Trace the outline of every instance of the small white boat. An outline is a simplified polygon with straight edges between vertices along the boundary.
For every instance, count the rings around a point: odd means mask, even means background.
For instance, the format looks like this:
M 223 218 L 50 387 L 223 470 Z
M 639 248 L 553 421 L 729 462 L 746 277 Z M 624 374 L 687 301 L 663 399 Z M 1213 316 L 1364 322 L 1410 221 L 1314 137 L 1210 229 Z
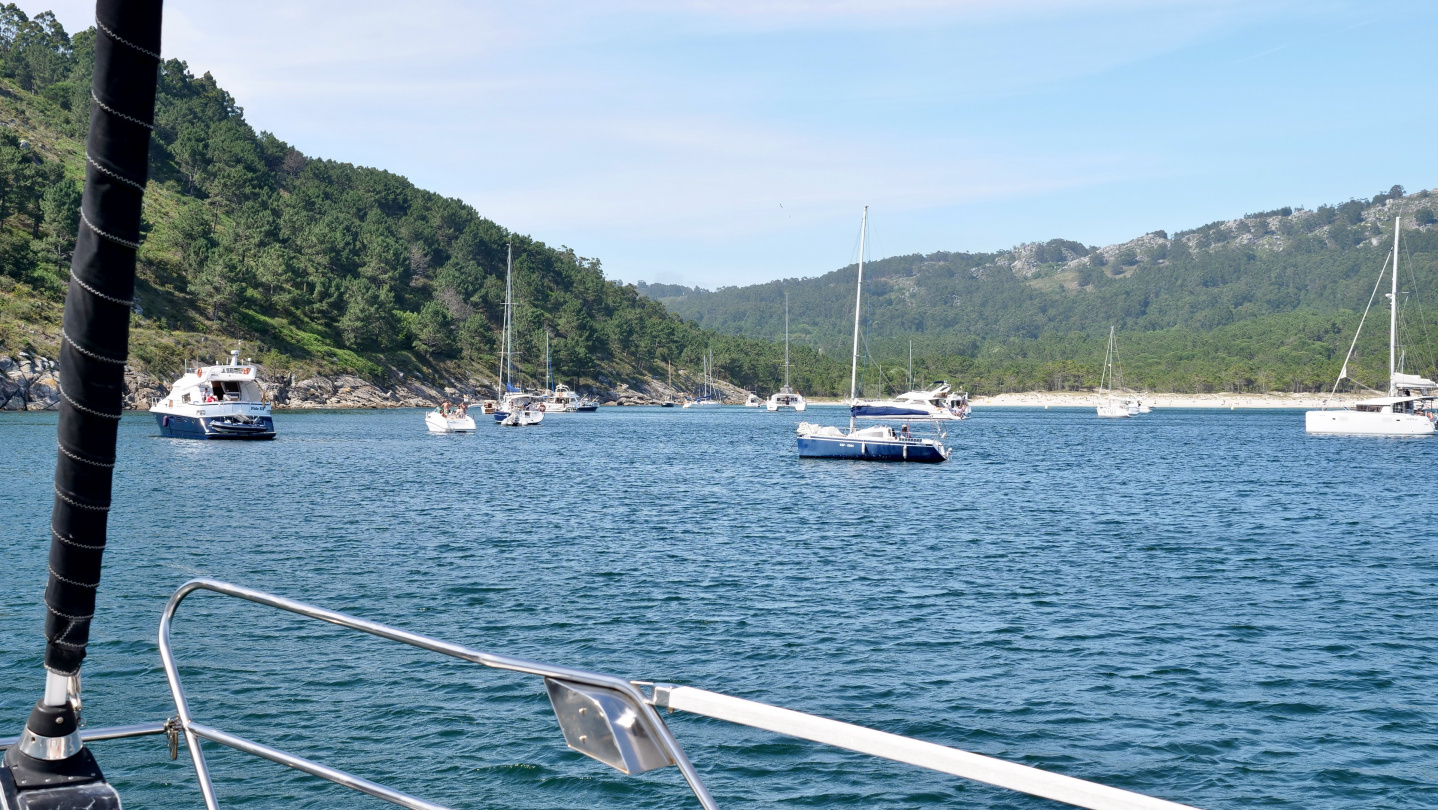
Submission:
M 493 415 L 496 423 L 507 426 L 522 426 L 537 425 L 541 423 L 545 414 L 543 396 L 521 392 L 506 393 Z
M 744 407 L 749 408 L 759 408 L 765 403 L 755 394 L 751 392 L 748 395 Z
M 1378 436 L 1426 436 L 1435 434 L 1435 420 L 1438 416 L 1438 382 L 1417 375 L 1405 373 L 1399 369 L 1397 331 L 1398 271 L 1401 216 L 1395 219 L 1394 247 L 1392 257 L 1392 291 L 1387 296 L 1390 300 L 1389 383 L 1387 396 L 1361 400 L 1350 408 L 1312 411 L 1305 413 L 1305 428 L 1307 433 L 1324 434 Z M 1348 365 L 1385 271 L 1381 272 L 1334 387 L 1335 393 L 1339 383 L 1348 376 Z
M 532 426 L 541 424 L 545 413 L 539 410 L 521 409 L 515 409 L 506 414 L 503 418 L 498 419 L 497 424 L 501 426 Z
M 785 299 L 785 368 L 784 385 L 780 390 L 769 397 L 766 406 L 767 411 L 774 412 L 781 410 L 793 410 L 797 412 L 804 412 L 807 407 L 806 399 L 790 387 L 789 323 L 788 314 L 788 298 L 786 292 Z
M 468 413 L 466 405 L 461 405 L 458 410 L 446 412 L 439 407 L 427 414 L 425 419 L 427 428 L 431 433 L 458 433 L 473 432 L 476 428 L 474 420 Z
M 1115 327 L 1111 326 L 1105 361 L 1098 390 L 1099 401 L 1096 408 L 1097 415 L 1102 418 L 1127 418 L 1138 414 L 1138 405 L 1134 402 L 1116 399 L 1114 395 L 1117 355 Z
M 175 381 L 168 395 L 151 406 L 150 411 L 155 417 L 162 435 L 170 438 L 257 440 L 273 439 L 276 435 L 271 414 L 271 405 L 265 402 L 257 380 L 258 370 L 253 364 L 240 362 L 239 350 L 231 351 L 228 364 L 201 367 Z
M 1136 400 L 1137 414 L 1149 414 L 1152 410 L 1152 405 L 1141 400 Z

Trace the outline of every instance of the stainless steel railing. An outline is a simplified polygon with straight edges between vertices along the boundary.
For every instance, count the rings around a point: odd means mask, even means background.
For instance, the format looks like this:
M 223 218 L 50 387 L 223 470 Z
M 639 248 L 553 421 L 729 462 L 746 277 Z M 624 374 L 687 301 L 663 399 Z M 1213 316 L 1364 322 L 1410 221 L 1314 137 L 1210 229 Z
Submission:
M 200 740 L 208 740 L 257 756 L 414 810 L 442 810 L 446 808 L 365 779 L 198 722 L 191 713 L 170 643 L 172 620 L 183 599 L 200 589 L 253 602 L 497 669 L 542 676 L 568 746 L 630 774 L 672 764 L 677 766 L 705 810 L 718 807 L 655 707 L 687 712 L 808 740 L 966 778 L 1092 810 L 1195 810 L 1188 806 L 952 748 L 691 687 L 653 683 L 651 695 L 641 689 L 649 683 L 488 653 L 208 578 L 186 582 L 167 602 L 159 627 L 160 653 L 179 716 L 172 723 L 182 730 L 208 810 L 219 810 Z M 135 733 L 162 733 L 163 728 Z

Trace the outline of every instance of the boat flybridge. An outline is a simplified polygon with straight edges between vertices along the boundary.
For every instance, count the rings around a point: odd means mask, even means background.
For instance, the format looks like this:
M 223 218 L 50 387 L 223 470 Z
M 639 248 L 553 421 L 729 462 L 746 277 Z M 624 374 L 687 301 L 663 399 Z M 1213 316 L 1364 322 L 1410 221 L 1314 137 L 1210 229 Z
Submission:
M 912 434 L 907 420 L 897 432 L 890 425 L 877 425 L 860 429 L 855 422 L 863 408 L 870 404 L 857 400 L 857 372 L 864 258 L 868 207 L 864 206 L 861 224 L 852 362 L 851 366 L 850 417 L 848 431 L 837 427 L 801 422 L 797 429 L 797 445 L 799 458 L 834 458 L 859 460 L 938 463 L 948 459 L 949 451 L 942 442 L 945 437 L 937 422 L 927 417 L 921 417 L 932 424 L 936 437 L 920 438 Z
M 804 412 L 807 407 L 806 399 L 791 387 L 790 380 L 789 325 L 788 296 L 786 291 L 785 298 L 785 342 L 784 383 L 781 389 L 770 396 L 766 404 L 767 411 L 774 412 L 781 410 L 793 410 L 797 412 Z
M 185 748 L 205 810 L 221 807 L 205 757 L 218 746 L 269 761 L 410 810 L 444 810 L 442 805 L 224 729 L 225 718 L 187 697 L 176 655 L 175 616 L 194 594 L 233 599 L 492 669 L 535 677 L 534 702 L 548 702 L 558 723 L 556 741 L 627 776 L 675 766 L 700 806 L 712 810 L 719 806 L 660 712 L 683 712 L 912 765 L 1092 810 L 1193 810 L 1183 805 L 1015 763 L 687 685 L 636 680 L 482 650 L 237 585 L 204 578 L 187 581 L 174 592 L 158 616 L 158 656 L 174 709 L 173 716 L 122 727 L 88 728 L 81 722 L 81 672 L 94 620 L 108 530 L 104 516 L 114 503 L 113 473 L 128 474 L 124 464 L 117 469 L 117 434 L 133 287 L 156 82 L 160 64 L 160 3 L 156 0 L 98 0 L 92 92 L 97 100 L 86 145 L 89 158 L 82 223 L 73 257 L 60 354 L 60 384 L 66 395 L 59 406 L 49 577 L 44 597 L 45 665 L 34 667 L 38 698 L 18 736 L 0 740 L 0 809 L 16 810 L 121 810 L 121 794 L 107 779 L 91 746 L 95 742 L 157 735 L 168 739 L 155 757 L 176 759 Z M 324 717 L 282 718 L 276 734 L 301 737 Z M 435 744 L 433 768 L 473 768 L 473 764 L 443 763 L 444 746 Z M 24 691 L 27 684 L 9 668 L 6 688 Z M 453 713 L 442 705 L 413 708 L 439 718 Z M 925 717 L 928 728 L 943 724 L 943 718 Z M 671 790 L 652 781 L 646 790 Z
M 257 380 L 258 368 L 250 361 L 240 362 L 238 350 L 233 350 L 226 364 L 200 367 L 192 373 L 188 371 L 172 385 L 170 392 L 151 406 L 150 411 L 155 417 L 162 435 L 169 438 L 263 440 L 276 438 L 270 404 L 265 401 Z
M 1386 294 L 1390 302 L 1389 382 L 1386 396 L 1360 400 L 1347 409 L 1328 409 L 1305 412 L 1305 432 L 1320 434 L 1387 436 L 1427 436 L 1435 433 L 1435 420 L 1438 416 L 1438 382 L 1402 371 L 1398 359 L 1397 317 L 1398 313 L 1398 269 L 1401 232 L 1401 216 L 1395 219 L 1394 245 L 1391 260 L 1385 263 L 1363 315 L 1333 390 L 1349 375 L 1348 363 L 1351 359 L 1364 323 L 1391 262 L 1391 292 Z

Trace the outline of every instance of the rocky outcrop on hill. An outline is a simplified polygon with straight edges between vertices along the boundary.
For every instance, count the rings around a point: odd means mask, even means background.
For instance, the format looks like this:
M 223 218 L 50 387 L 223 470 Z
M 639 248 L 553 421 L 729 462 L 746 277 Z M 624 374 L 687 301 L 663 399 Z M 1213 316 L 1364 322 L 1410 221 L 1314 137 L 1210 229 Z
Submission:
M 44 357 L 34 357 L 22 351 L 13 357 L 0 353 L 0 411 L 55 410 L 60 400 L 58 375 L 59 369 L 55 363 Z
M 272 375 L 262 367 L 258 379 L 265 398 L 278 409 L 328 409 L 433 407 L 442 401 L 467 399 L 472 402 L 495 397 L 497 388 L 488 381 L 474 380 L 440 386 L 418 380 L 402 378 L 386 386 L 348 374 L 297 379 L 292 375 Z M 0 411 L 55 410 L 60 402 L 58 365 L 50 359 L 21 352 L 12 357 L 0 351 Z M 698 390 L 697 379 L 681 371 L 672 388 L 662 380 L 646 379 L 631 384 L 601 379 L 604 388 L 582 389 L 580 393 L 599 400 L 602 404 L 619 406 L 656 405 L 665 401 L 682 402 L 688 392 Z M 139 369 L 126 368 L 123 407 L 128 410 L 146 410 L 168 393 L 172 381 Z M 728 404 L 743 404 L 749 392 L 722 381 L 714 382 L 721 399 Z

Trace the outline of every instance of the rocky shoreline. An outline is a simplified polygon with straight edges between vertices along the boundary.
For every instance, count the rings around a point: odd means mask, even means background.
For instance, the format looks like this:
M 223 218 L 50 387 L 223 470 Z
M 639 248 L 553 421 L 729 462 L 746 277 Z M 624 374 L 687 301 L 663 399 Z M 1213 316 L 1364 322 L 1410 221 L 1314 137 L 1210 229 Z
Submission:
M 416 380 L 398 380 L 386 385 L 345 374 L 297 379 L 294 375 L 272 374 L 262 367 L 257 378 L 266 399 L 277 409 L 359 409 L 433 407 L 446 400 L 456 401 L 464 397 L 472 401 L 497 398 L 498 386 L 491 380 L 450 381 L 442 385 Z M 0 411 L 36 411 L 57 409 L 60 401 L 59 367 L 52 359 L 19 351 L 13 356 L 0 352 Z M 684 391 L 652 378 L 633 383 L 612 383 L 600 377 L 605 386 L 581 386 L 578 392 L 607 406 L 657 405 L 668 399 L 677 403 L 684 399 Z M 145 410 L 169 392 L 170 382 L 144 371 L 126 368 L 123 407 L 127 410 Z M 715 384 L 725 404 L 743 404 L 748 392 L 722 381 Z

